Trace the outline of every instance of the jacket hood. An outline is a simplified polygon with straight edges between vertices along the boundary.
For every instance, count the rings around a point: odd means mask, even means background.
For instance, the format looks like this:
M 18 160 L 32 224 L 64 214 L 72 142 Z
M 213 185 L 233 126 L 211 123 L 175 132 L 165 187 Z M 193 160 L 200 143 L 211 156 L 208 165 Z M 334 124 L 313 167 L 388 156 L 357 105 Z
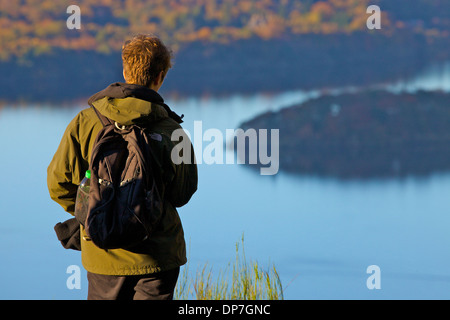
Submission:
M 155 91 L 146 87 L 134 84 L 116 82 L 90 97 L 87 104 L 96 109 L 106 117 L 123 125 L 135 124 L 143 121 L 148 122 L 152 122 L 161 120 L 165 118 L 170 117 L 178 123 L 182 123 L 183 114 L 181 117 L 170 109 L 164 102 L 163 98 Z

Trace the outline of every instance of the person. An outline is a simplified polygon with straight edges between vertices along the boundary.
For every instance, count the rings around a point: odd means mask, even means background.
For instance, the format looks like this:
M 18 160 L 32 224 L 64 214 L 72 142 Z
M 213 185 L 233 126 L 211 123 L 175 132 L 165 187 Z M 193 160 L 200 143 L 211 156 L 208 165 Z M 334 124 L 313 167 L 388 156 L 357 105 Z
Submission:
M 173 299 L 176 284 L 181 266 L 187 262 L 183 227 L 176 208 L 187 204 L 197 189 L 197 170 L 191 141 L 192 162 L 188 163 L 174 162 L 171 158 L 171 151 L 177 142 L 170 139 L 173 131 L 181 128 L 182 119 L 166 105 L 158 92 L 172 64 L 172 53 L 157 36 L 139 34 L 123 44 L 122 51 L 123 75 L 126 83 L 119 82 L 113 83 L 89 99 L 89 104 L 97 109 L 104 116 L 123 125 L 136 124 L 147 127 L 161 136 L 170 137 L 160 141 L 161 146 L 154 151 L 157 158 L 161 160 L 161 173 L 164 183 L 163 215 L 152 236 L 135 248 L 103 250 L 97 247 L 87 236 L 84 227 L 78 223 L 70 228 L 76 236 L 72 238 L 78 240 L 83 267 L 87 270 L 88 286 L 88 300 L 114 300 L 125 299 L 144 300 Z M 77 188 L 89 167 L 89 162 L 94 141 L 102 125 L 93 108 L 89 107 L 79 112 L 66 128 L 59 146 L 47 170 L 47 181 L 50 197 L 59 204 L 69 213 L 74 215 Z

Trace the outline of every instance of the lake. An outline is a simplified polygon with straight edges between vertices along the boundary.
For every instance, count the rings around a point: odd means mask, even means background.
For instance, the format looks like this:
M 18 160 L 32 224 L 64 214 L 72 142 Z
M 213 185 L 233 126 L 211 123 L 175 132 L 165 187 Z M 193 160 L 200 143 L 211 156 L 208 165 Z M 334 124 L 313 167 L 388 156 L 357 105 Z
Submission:
M 285 299 L 450 299 L 450 233 L 447 228 L 450 223 L 450 173 L 442 173 L 423 178 L 408 177 L 403 179 L 350 181 L 287 174 L 282 172 L 272 176 L 263 176 L 241 164 L 200 164 L 199 169 L 199 188 L 189 204 L 179 210 L 189 250 L 189 267 L 192 272 L 207 263 L 216 271 L 223 270 L 235 259 L 235 247 L 244 233 L 246 257 L 264 266 L 275 264 L 285 288 Z M 70 216 L 49 198 L 46 183 L 46 169 L 70 120 L 85 106 L 81 105 L 61 108 L 31 104 L 19 107 L 7 106 L 0 110 L 0 147 L 2 151 L 0 171 L 3 182 L 0 187 L 1 224 L 0 229 L 0 282 L 0 299 L 85 299 L 87 294 L 86 274 L 82 267 L 81 288 L 69 290 L 66 284 L 68 277 L 67 268 L 72 265 L 81 266 L 80 252 L 62 249 L 52 227 Z M 194 133 L 194 121 L 202 120 L 203 129 L 216 128 L 221 130 L 238 128 L 240 123 L 268 110 L 275 110 L 321 95 L 321 90 L 241 96 L 171 99 L 166 101 L 178 114 L 185 114 L 184 129 Z M 377 85 L 393 91 L 436 90 L 450 91 L 450 63 L 429 67 L 413 78 L 389 84 Z M 381 288 L 369 290 L 366 284 L 368 277 L 367 268 L 372 265 L 379 266 Z M 327 92 L 338 93 L 356 88 L 339 88 Z

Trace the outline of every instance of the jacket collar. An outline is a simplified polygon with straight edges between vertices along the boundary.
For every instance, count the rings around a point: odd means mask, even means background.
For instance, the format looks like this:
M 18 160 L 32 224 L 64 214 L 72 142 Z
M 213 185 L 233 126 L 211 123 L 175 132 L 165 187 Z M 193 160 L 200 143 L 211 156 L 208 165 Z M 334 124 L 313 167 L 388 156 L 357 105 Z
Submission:
M 94 107 L 95 102 L 107 97 L 109 101 L 109 99 L 117 99 L 134 98 L 145 101 L 149 102 L 152 104 L 162 106 L 170 117 L 178 123 L 182 123 L 184 121 L 182 119 L 184 115 L 180 116 L 170 109 L 168 105 L 164 103 L 163 98 L 155 91 L 144 86 L 133 84 L 124 83 L 116 82 L 111 84 L 104 89 L 98 92 L 89 98 L 88 103 L 90 106 Z

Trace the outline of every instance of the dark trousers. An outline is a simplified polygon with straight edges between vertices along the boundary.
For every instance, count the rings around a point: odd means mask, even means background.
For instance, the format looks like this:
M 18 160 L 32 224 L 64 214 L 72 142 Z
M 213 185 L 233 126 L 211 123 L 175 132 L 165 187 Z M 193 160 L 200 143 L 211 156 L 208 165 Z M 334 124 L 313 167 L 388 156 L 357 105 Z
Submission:
M 88 284 L 88 300 L 172 300 L 180 269 L 179 267 L 174 269 L 162 272 L 151 274 L 127 276 L 122 276 L 104 275 L 87 272 Z

